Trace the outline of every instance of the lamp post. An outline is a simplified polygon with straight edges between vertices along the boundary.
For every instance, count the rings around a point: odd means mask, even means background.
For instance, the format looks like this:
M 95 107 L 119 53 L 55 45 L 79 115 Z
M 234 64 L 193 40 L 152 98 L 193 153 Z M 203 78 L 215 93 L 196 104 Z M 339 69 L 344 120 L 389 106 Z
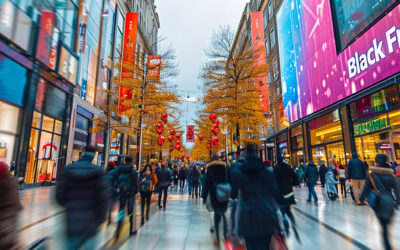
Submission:
M 138 148 L 139 146 L 139 151 L 137 155 L 137 166 L 139 170 L 141 165 L 142 159 L 142 155 L 143 135 L 143 130 L 142 126 L 143 118 L 144 102 L 144 98 L 146 83 L 146 78 L 147 70 L 146 59 L 148 55 L 148 53 L 149 52 L 145 51 L 143 57 L 144 57 L 143 64 L 143 75 L 142 90 L 142 94 L 141 98 L 142 102 L 140 109 L 139 126 L 139 140 L 136 142 L 139 143 Z
M 227 126 L 225 131 L 223 133 L 225 136 L 225 153 L 226 165 L 228 165 L 228 153 L 229 155 L 228 148 L 228 134 L 229 136 L 228 126 Z

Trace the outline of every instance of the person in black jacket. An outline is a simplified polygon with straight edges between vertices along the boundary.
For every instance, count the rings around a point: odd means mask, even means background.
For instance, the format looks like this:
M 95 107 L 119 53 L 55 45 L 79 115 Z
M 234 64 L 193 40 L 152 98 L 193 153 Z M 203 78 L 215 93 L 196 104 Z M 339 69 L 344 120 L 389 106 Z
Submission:
M 352 158 L 349 162 L 348 165 L 348 178 L 351 179 L 353 194 L 354 194 L 355 202 L 356 205 L 364 205 L 368 204 L 366 203 L 367 202 L 361 203 L 359 199 L 361 191 L 362 191 L 364 186 L 366 177 L 367 177 L 368 165 L 364 162 L 360 160 L 358 155 L 357 153 L 353 153 Z
M 206 204 L 207 196 L 210 195 L 211 203 L 214 210 L 214 226 L 216 237 L 214 241 L 214 245 L 219 245 L 220 236 L 219 235 L 219 224 L 222 217 L 223 221 L 223 233 L 225 240 L 227 235 L 227 223 L 225 215 L 227 208 L 227 202 L 218 202 L 216 194 L 216 186 L 217 184 L 230 182 L 230 178 L 225 162 L 219 161 L 219 157 L 216 155 L 211 155 L 211 161 L 208 165 L 204 188 L 203 193 L 203 203 Z
M 111 171 L 110 174 L 114 188 L 118 189 L 119 195 L 119 203 L 120 203 L 118 219 L 118 224 L 116 234 L 116 238 L 120 237 L 119 236 L 123 221 L 123 217 L 125 212 L 125 208 L 127 205 L 129 219 L 130 223 L 130 229 L 129 234 L 132 235 L 137 231 L 133 231 L 134 221 L 134 213 L 133 215 L 135 201 L 135 197 L 138 192 L 138 175 L 135 169 L 132 165 L 133 158 L 130 156 L 125 156 L 125 163 L 121 163 L 118 167 Z
M 325 187 L 325 183 L 326 181 L 325 177 L 327 172 L 328 172 L 328 170 L 324 162 L 323 161 L 319 168 L 319 174 L 322 188 L 323 187 Z
M 168 194 L 168 188 L 170 184 L 171 180 L 171 176 L 169 171 L 167 170 L 165 165 L 163 164 L 160 170 L 158 170 L 157 174 L 159 194 L 158 199 L 158 203 L 159 209 L 163 208 L 164 210 L 166 209 L 166 205 Z M 163 205 L 161 205 L 161 200 L 163 201 Z M 163 200 L 162 198 L 163 195 Z
M 317 195 L 315 191 L 315 187 L 317 183 L 318 179 L 318 171 L 317 167 L 314 163 L 313 161 L 310 161 L 306 167 L 304 173 L 304 177 L 307 183 L 309 193 L 308 197 L 307 202 L 311 202 L 313 196 L 315 204 L 318 204 L 318 199 Z
M 284 218 L 284 223 L 286 234 L 289 235 L 289 225 L 288 221 L 285 217 L 285 214 L 289 218 L 292 223 L 292 228 L 295 234 L 296 238 L 298 238 L 298 234 L 296 229 L 296 225 L 294 216 L 291 210 L 291 205 L 295 204 L 295 200 L 293 191 L 293 187 L 300 183 L 298 178 L 296 174 L 290 165 L 282 159 L 282 157 L 278 158 L 278 164 L 274 168 L 273 172 L 275 175 L 279 189 L 279 196 L 277 201 L 280 206 L 281 211 Z
M 67 239 L 68 249 L 78 249 L 84 245 L 87 240 L 92 239 L 86 244 L 91 244 L 90 248 L 95 249 L 95 242 L 92 238 L 96 233 L 99 225 L 104 222 L 107 212 L 108 201 L 111 196 L 111 184 L 104 169 L 91 163 L 94 159 L 95 149 L 89 148 L 77 162 L 70 164 L 63 169 L 57 183 L 56 192 L 56 199 L 59 204 L 66 209 Z
M 194 166 L 191 175 L 191 182 L 193 187 L 192 198 L 196 197 L 197 200 L 199 196 L 199 188 L 201 180 L 201 173 L 198 167 L 199 166 Z
M 180 170 L 179 171 L 179 175 L 180 187 L 183 192 L 184 187 L 185 187 L 186 171 L 184 166 L 181 166 Z
M 241 196 L 238 203 L 238 234 L 245 238 L 247 250 L 260 249 L 269 249 L 271 237 L 278 227 L 277 209 L 278 209 L 276 201 L 279 197 L 279 192 L 275 177 L 273 173 L 265 169 L 261 159 L 258 157 L 256 145 L 250 143 L 246 148 L 247 153 L 245 158 L 245 162 L 240 165 L 236 168 L 232 170 L 232 198 L 236 199 L 240 190 Z
M 366 182 L 363 188 L 362 192 L 360 196 L 360 201 L 363 202 L 364 200 L 373 189 L 372 179 L 375 185 L 379 192 L 385 194 L 389 197 L 393 197 L 393 193 L 395 197 L 394 201 L 396 209 L 400 204 L 400 186 L 395 177 L 393 171 L 387 163 L 387 156 L 383 154 L 377 154 L 375 160 L 377 167 L 370 167 L 370 173 L 366 179 Z M 380 218 L 379 214 L 376 214 L 379 220 L 382 227 L 382 234 L 384 242 L 384 246 L 386 250 L 392 250 L 390 243 L 388 231 L 388 226 L 391 222 L 391 218 L 387 220 Z
M 173 165 L 172 164 L 173 168 L 173 178 L 174 188 L 177 188 L 178 186 L 178 171 L 177 166 Z

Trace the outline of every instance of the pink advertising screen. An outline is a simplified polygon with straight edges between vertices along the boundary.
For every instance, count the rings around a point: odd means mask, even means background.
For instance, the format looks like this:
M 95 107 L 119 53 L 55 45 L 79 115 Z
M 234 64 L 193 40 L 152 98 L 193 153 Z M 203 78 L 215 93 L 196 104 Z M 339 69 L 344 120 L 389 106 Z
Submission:
M 336 48 L 330 0 L 293 0 L 291 1 L 283 1 L 282 6 L 277 15 L 277 19 L 280 59 L 283 102 L 286 117 L 292 122 L 319 110 L 374 84 L 400 71 L 400 5 L 395 7 L 372 27 L 339 54 Z

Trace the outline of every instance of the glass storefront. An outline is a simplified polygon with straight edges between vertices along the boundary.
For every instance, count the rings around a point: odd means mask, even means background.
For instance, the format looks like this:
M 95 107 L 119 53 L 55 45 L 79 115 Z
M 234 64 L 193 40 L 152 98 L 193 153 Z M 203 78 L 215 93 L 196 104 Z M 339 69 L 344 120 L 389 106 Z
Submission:
M 0 123 L 0 161 L 6 162 L 9 166 L 15 160 L 14 149 L 18 140 L 18 132 L 21 109 L 12 105 L 5 103 L 0 101 L 0 118 L 1 116 Z
M 312 151 L 312 159 L 317 165 L 326 164 L 324 165 L 332 164 L 332 162 L 346 164 L 344 147 L 343 143 L 342 128 L 339 110 L 335 110 L 334 112 L 327 114 L 313 120 L 308 123 L 310 134 L 310 139 Z
M 288 134 L 289 133 L 285 132 L 281 134 L 277 137 L 277 147 L 278 157 L 283 157 L 286 161 L 290 162 L 290 158 L 288 146 Z
M 291 129 L 290 137 L 291 149 L 291 153 L 292 165 L 297 167 L 302 159 L 305 162 L 304 156 L 305 158 L 304 149 L 304 141 L 302 124 L 298 126 Z

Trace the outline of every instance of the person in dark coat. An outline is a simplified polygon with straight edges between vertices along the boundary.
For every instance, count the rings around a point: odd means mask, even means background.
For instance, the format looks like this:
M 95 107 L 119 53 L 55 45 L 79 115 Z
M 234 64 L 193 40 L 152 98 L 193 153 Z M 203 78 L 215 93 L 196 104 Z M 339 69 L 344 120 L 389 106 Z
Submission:
M 178 170 L 176 166 L 174 164 L 173 166 L 173 178 L 174 188 L 177 188 L 178 186 Z
M 191 178 L 192 185 L 193 187 L 192 198 L 196 197 L 197 200 L 198 198 L 200 193 L 199 188 L 200 190 L 201 174 L 201 173 L 198 166 L 194 166 L 192 171 Z
M 365 162 L 361 161 L 357 153 L 353 153 L 352 158 L 349 162 L 348 165 L 348 178 L 351 179 L 352 187 L 353 192 L 355 200 L 355 205 L 364 205 L 368 204 L 366 202 L 362 203 L 360 202 L 359 197 L 365 183 L 365 180 L 367 176 L 368 166 Z
M 18 246 L 17 227 L 18 215 L 22 208 L 19 198 L 18 188 L 18 184 L 16 179 L 10 173 L 8 165 L 4 162 L 0 162 L 0 188 L 1 192 L 0 199 L 0 249 L 20 249 L 20 246 Z
M 182 166 L 179 172 L 179 176 L 180 186 L 181 190 L 183 190 L 185 186 L 186 172 L 186 171 L 184 166 Z
M 373 185 L 370 177 L 374 182 L 376 187 L 380 193 L 383 193 L 389 196 L 394 197 L 395 208 L 398 208 L 400 204 L 400 186 L 395 177 L 393 171 L 387 163 L 387 156 L 383 154 L 377 154 L 375 160 L 377 167 L 370 167 L 370 174 L 367 178 L 360 197 L 360 201 L 363 202 L 365 199 L 373 189 Z M 392 248 L 390 244 L 388 229 L 391 219 L 388 221 L 382 219 L 377 216 L 382 228 L 382 235 L 384 243 L 385 250 L 391 250 Z
M 118 199 L 118 191 L 116 187 L 116 183 L 112 183 L 112 196 L 109 202 L 108 213 L 108 224 L 111 224 L 112 220 L 111 215 L 115 204 Z M 106 169 L 107 173 L 109 173 L 116 168 L 116 166 L 115 162 L 111 161 L 108 164 Z
M 291 210 L 291 205 L 295 204 L 295 200 L 293 190 L 293 186 L 299 185 L 299 180 L 295 172 L 292 168 L 281 156 L 278 160 L 278 164 L 274 168 L 274 172 L 277 182 L 279 189 L 279 196 L 277 201 L 280 207 L 280 209 L 284 218 L 284 223 L 286 234 L 289 235 L 289 223 L 285 216 L 285 215 L 289 218 L 292 223 L 292 228 L 295 234 L 296 238 L 298 238 L 298 234 L 296 228 L 296 224 L 294 216 Z
M 192 179 L 193 166 L 189 166 L 186 171 L 186 181 L 187 183 L 189 196 L 192 195 L 193 188 Z
M 308 197 L 307 202 L 311 202 L 313 197 L 316 204 L 318 203 L 318 199 L 317 195 L 315 191 L 315 187 L 317 183 L 318 179 L 318 171 L 317 167 L 314 163 L 313 161 L 310 161 L 306 167 L 304 173 L 304 177 L 307 183 L 309 193 Z
M 324 187 L 325 187 L 326 180 L 325 178 L 326 174 L 328 171 L 328 170 L 325 164 L 324 165 L 324 161 L 319 168 L 319 178 L 320 176 L 321 186 Z
M 138 175 L 135 169 L 132 165 L 133 159 L 131 156 L 125 156 L 125 163 L 122 163 L 116 168 L 110 172 L 113 188 L 119 190 L 119 200 L 120 208 L 119 206 L 118 224 L 116 233 L 116 237 L 118 240 L 123 221 L 123 217 L 125 210 L 126 205 L 127 209 L 130 223 L 129 234 L 132 235 L 137 231 L 133 231 L 134 223 L 134 217 L 133 212 L 136 199 L 135 198 L 138 191 Z
M 225 240 L 227 235 L 227 223 L 225 215 L 227 208 L 227 202 L 218 202 L 216 194 L 216 186 L 217 184 L 230 182 L 230 177 L 225 162 L 219 161 L 219 157 L 216 155 L 211 155 L 211 161 L 208 165 L 207 172 L 203 194 L 203 203 L 206 204 L 207 196 L 210 195 L 211 203 L 214 210 L 214 225 L 216 236 L 214 241 L 215 245 L 219 245 L 220 236 L 219 235 L 219 224 L 222 218 L 223 220 L 223 233 Z
M 159 209 L 163 208 L 164 210 L 166 209 L 166 205 L 168 194 L 168 188 L 170 184 L 171 180 L 171 176 L 165 165 L 163 164 L 161 168 L 157 173 L 156 175 L 157 175 L 159 191 L 158 202 Z M 163 201 L 163 205 L 161 205 L 161 200 Z M 163 200 L 162 198 L 163 196 Z
M 105 172 L 101 167 L 92 164 L 95 154 L 95 149 L 89 148 L 77 162 L 68 165 L 62 170 L 56 188 L 56 199 L 59 204 L 66 209 L 67 239 L 68 249 L 79 249 L 82 245 L 96 234 L 98 227 L 106 218 L 108 202 L 111 196 L 111 184 Z M 93 239 L 88 244 L 96 244 Z M 90 246 L 94 249 L 96 247 Z
M 258 156 L 256 145 L 250 143 L 246 148 L 247 153 L 243 164 L 232 170 L 232 199 L 238 199 L 238 235 L 244 237 L 246 244 L 247 250 L 262 249 L 269 249 L 271 237 L 278 227 L 278 219 L 276 215 L 278 208 L 276 201 L 279 197 L 279 192 L 275 177 L 273 173 L 265 169 L 263 162 Z M 238 198 L 239 191 L 241 196 Z

